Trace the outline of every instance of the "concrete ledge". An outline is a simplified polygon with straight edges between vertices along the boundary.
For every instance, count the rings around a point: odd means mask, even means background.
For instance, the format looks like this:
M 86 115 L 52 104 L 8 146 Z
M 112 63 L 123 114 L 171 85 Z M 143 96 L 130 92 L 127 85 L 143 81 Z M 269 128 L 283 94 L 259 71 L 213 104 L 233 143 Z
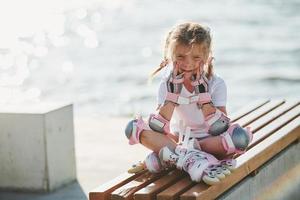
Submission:
M 0 111 L 0 188 L 7 190 L 38 191 L 51 191 L 61 186 L 76 180 L 75 151 L 74 144 L 73 105 L 68 105 L 61 107 L 57 107 L 53 106 L 40 106 L 43 109 L 35 109 L 40 105 L 31 106 L 15 110 L 11 108 L 10 113 L 8 108 Z M 13 113 L 20 109 L 22 113 Z
M 283 200 L 281 199 L 288 200 L 292 200 L 299 199 L 300 195 L 300 189 L 299 191 L 300 185 L 300 164 L 297 165 L 297 166 L 283 174 L 267 188 L 263 192 L 259 197 L 257 200 Z
M 217 199 L 227 200 L 231 199 L 250 200 L 258 198 L 263 191 L 269 186 L 279 177 L 284 174 L 289 170 L 296 166 L 300 163 L 300 143 L 294 142 L 258 169 L 258 171 L 252 176 L 248 176 L 219 197 Z

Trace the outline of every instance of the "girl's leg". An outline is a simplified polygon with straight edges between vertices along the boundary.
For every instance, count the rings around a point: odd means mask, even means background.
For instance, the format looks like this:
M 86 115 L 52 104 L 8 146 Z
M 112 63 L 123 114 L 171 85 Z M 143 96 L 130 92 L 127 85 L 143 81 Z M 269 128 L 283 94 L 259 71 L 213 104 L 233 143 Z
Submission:
M 142 132 L 140 138 L 141 143 L 146 147 L 152 150 L 157 153 L 161 150 L 160 149 L 166 146 L 167 146 L 171 149 L 174 150 L 176 146 L 177 145 L 175 141 L 169 137 L 161 133 L 150 130 L 145 130 L 143 131 Z
M 249 145 L 252 140 L 252 133 L 249 127 L 243 128 L 240 125 L 236 124 L 232 124 L 228 129 L 228 130 L 221 135 L 212 137 L 206 138 L 200 141 L 199 142 L 200 147 L 205 151 L 214 155 L 217 157 L 221 158 L 228 157 L 228 154 L 237 153 L 243 153 Z
M 220 136 L 212 136 L 199 141 L 199 146 L 200 144 L 201 150 L 202 150 L 213 155 L 219 159 L 223 159 L 229 156 L 223 146 L 222 141 L 222 137 Z
M 177 144 L 176 145 L 175 137 L 173 137 L 169 134 L 168 136 L 164 134 L 151 130 L 144 130 L 141 132 L 140 139 L 141 143 L 146 147 L 152 150 L 157 153 L 159 152 L 161 148 L 167 146 L 171 149 L 174 150 Z M 175 107 L 175 104 L 171 102 L 167 102 L 167 103 L 159 108 L 159 114 L 165 119 L 169 121 L 170 121 L 171 118 Z
M 215 113 L 216 112 L 216 108 L 210 104 L 205 104 L 204 106 L 203 104 L 202 111 L 202 112 L 205 118 L 210 115 Z

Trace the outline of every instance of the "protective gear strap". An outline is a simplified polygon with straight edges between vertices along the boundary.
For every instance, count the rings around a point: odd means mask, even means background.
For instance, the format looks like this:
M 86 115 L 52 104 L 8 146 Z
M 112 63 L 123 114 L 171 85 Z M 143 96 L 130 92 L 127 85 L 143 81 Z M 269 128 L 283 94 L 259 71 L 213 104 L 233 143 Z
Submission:
M 179 75 L 176 77 L 175 78 L 171 75 L 169 79 L 170 82 L 175 84 L 179 84 L 184 82 L 184 77 L 180 75 Z
M 129 139 L 129 144 L 132 145 L 140 143 L 140 135 L 143 130 L 150 130 L 149 126 L 144 122 L 141 116 L 139 116 L 136 120 L 131 123 L 133 123 L 132 127 L 132 131 L 131 136 Z
M 237 124 L 233 124 L 233 125 L 229 127 L 227 131 L 221 135 L 222 137 L 222 144 L 228 155 L 229 154 L 233 153 L 237 150 L 236 149 L 231 137 L 232 132 L 237 126 Z
M 218 109 L 216 109 L 215 113 L 211 115 L 209 115 L 206 119 L 206 123 L 210 126 L 219 119 L 220 119 L 221 116 L 224 115 L 223 112 Z
M 201 105 L 207 103 L 211 102 L 211 95 L 207 92 L 205 93 L 200 93 L 191 97 L 190 100 L 191 103 L 197 103 Z
M 206 103 L 210 103 L 211 101 L 211 97 L 209 93 L 200 93 L 200 94 L 189 97 L 185 97 L 178 95 L 180 94 L 176 94 L 168 92 L 167 91 L 166 99 L 167 101 L 171 101 L 172 102 L 180 105 L 184 104 L 185 105 L 193 103 L 197 103 L 201 105 Z
M 180 96 L 179 94 L 175 94 L 173 93 L 167 92 L 166 100 L 180 105 L 183 104 L 190 104 L 190 99 L 185 97 Z
M 204 80 L 203 77 L 198 80 L 194 81 L 193 82 L 192 80 L 191 85 L 195 87 L 202 84 L 205 85 L 207 85 L 207 81 Z

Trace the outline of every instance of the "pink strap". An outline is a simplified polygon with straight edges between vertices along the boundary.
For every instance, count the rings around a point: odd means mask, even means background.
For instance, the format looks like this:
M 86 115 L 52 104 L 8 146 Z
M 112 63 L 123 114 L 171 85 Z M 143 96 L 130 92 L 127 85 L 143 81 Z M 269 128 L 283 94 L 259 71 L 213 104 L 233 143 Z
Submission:
M 205 87 L 205 91 L 208 91 L 208 85 L 207 84 L 208 80 L 204 77 L 206 76 L 202 76 L 201 78 L 195 81 L 193 81 L 192 80 L 191 85 L 195 87 L 201 85 L 203 85 Z M 205 78 L 206 80 L 207 81 L 204 80 Z
M 231 138 L 230 134 L 226 133 L 225 133 L 222 138 L 222 144 L 228 155 L 229 154 L 233 153 L 237 150 L 236 149 Z
M 226 132 L 221 135 L 222 137 L 222 144 L 224 148 L 227 152 L 227 154 L 236 153 L 241 154 L 245 152 L 235 148 L 234 143 L 233 145 L 232 136 L 231 138 L 234 129 L 239 125 L 237 124 L 232 124 L 228 129 Z M 253 135 L 251 131 L 250 132 L 250 127 L 246 127 L 246 131 L 248 134 L 250 138 L 249 144 L 252 141 Z
M 250 138 L 249 143 L 250 144 L 252 142 L 253 138 L 253 134 L 250 127 L 246 127 L 246 130 Z
M 232 140 L 231 136 L 234 129 L 235 128 L 239 125 L 236 124 L 232 124 L 228 129 L 226 132 L 221 135 L 222 137 L 222 144 L 224 148 L 227 152 L 227 154 L 230 154 L 235 152 L 238 151 L 235 147 Z
M 140 135 L 143 130 L 150 130 L 149 126 L 144 122 L 141 116 L 140 115 L 137 119 L 137 121 L 133 124 L 133 128 L 131 136 L 129 140 L 129 144 L 132 145 L 140 143 Z
M 191 85 L 195 87 L 196 86 L 203 84 L 206 84 L 203 79 L 198 79 L 200 80 L 193 81 L 192 80 Z
M 179 94 L 175 94 L 173 93 L 167 92 L 166 100 L 170 101 L 177 104 L 190 104 L 190 99 L 185 97 L 180 96 Z
M 224 116 L 224 113 L 218 109 L 216 109 L 215 113 L 212 114 L 206 117 L 205 120 L 208 126 L 210 126 L 215 122 L 222 117 L 223 114 Z
M 172 93 L 168 92 L 167 93 L 166 100 L 176 103 L 177 103 L 177 102 L 179 95 L 177 94 Z
M 171 82 L 175 84 L 179 84 L 184 82 L 184 77 L 180 78 L 177 77 L 175 78 L 174 79 L 172 75 L 169 80 Z
M 195 95 L 191 97 L 190 98 L 191 103 L 197 103 L 202 104 L 211 102 L 211 95 L 208 93 L 200 93 L 197 95 Z

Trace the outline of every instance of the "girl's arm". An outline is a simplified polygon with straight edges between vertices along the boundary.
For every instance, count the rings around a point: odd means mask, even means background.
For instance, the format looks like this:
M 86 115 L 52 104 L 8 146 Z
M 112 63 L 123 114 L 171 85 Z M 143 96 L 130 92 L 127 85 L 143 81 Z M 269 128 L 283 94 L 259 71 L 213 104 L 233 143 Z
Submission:
M 167 102 L 163 105 L 158 107 L 159 113 L 159 114 L 167 120 L 170 121 L 172 117 L 175 107 L 176 106 L 175 103 L 169 102 Z
M 159 105 L 157 109 L 158 111 L 159 109 L 159 114 L 163 117 L 169 121 L 171 120 L 176 104 L 171 102 L 167 102 L 163 105 Z M 178 136 L 175 134 L 168 134 L 167 136 L 172 139 L 176 142 L 178 142 Z

